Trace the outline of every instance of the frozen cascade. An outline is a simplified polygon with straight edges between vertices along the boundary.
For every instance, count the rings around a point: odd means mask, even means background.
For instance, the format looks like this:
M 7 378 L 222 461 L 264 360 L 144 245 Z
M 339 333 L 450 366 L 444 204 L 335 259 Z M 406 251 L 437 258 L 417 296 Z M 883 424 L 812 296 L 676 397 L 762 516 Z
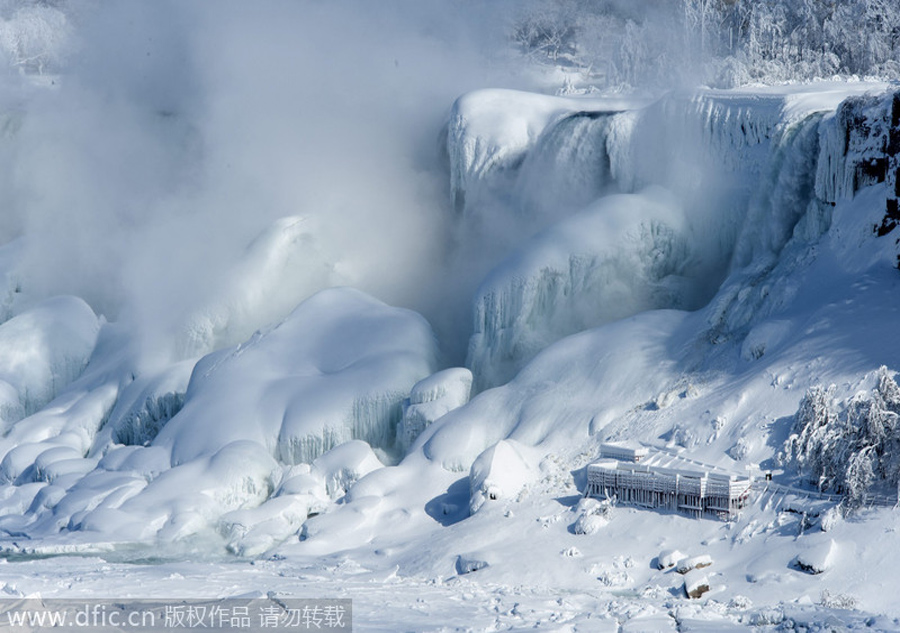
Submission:
M 792 273 L 809 262 L 812 256 L 810 249 L 831 226 L 834 208 L 848 203 L 870 185 L 887 184 L 865 193 L 875 198 L 868 206 L 885 209 L 875 215 L 873 227 L 876 235 L 888 234 L 900 218 L 897 212 L 898 174 L 900 167 L 900 99 L 895 93 L 847 98 L 832 112 L 813 114 L 782 129 L 756 196 L 751 204 L 749 218 L 735 254 L 734 274 L 726 281 L 709 309 L 708 319 L 712 327 L 714 341 L 754 332 L 753 326 L 768 327 L 765 321 L 789 304 L 800 289 L 792 279 Z M 883 248 L 869 248 L 872 257 L 897 257 L 897 248 L 891 256 L 891 244 L 885 244 Z
M 549 126 L 526 153 L 514 197 L 527 210 L 527 190 L 560 197 L 559 176 L 550 167 L 555 156 L 566 162 L 563 171 L 578 181 L 587 174 L 604 174 L 608 187 L 644 196 L 643 189 L 651 185 L 667 189 L 677 210 L 661 221 L 618 196 L 606 197 L 529 241 L 490 273 L 476 294 L 468 360 L 479 390 L 505 382 L 539 351 L 561 337 L 648 309 L 665 308 L 697 309 L 711 299 L 727 276 L 770 267 L 805 218 L 803 233 L 813 239 L 828 227 L 830 205 L 839 191 L 884 179 L 883 148 L 887 146 L 891 99 L 864 97 L 845 100 L 834 117 L 817 108 L 797 108 L 785 116 L 787 97 L 776 92 L 761 95 L 706 90 L 692 95 L 670 94 L 641 109 L 600 116 L 570 115 Z M 601 220 L 617 204 L 631 206 L 615 220 Z M 881 120 L 859 112 L 860 106 L 879 109 Z M 574 136 L 569 146 L 556 136 L 565 130 Z M 593 189 L 582 189 L 600 196 L 604 186 L 595 181 Z M 567 146 L 566 152 L 549 150 Z
M 186 391 L 194 363 L 190 361 L 182 361 L 154 374 L 139 377 L 123 389 L 104 429 L 104 437 L 99 438 L 97 444 L 101 445 L 108 441 L 118 444 L 131 445 L 145 445 L 150 443 L 166 423 L 179 412 L 183 405 Z
M 776 133 L 769 156 L 755 192 L 750 201 L 746 217 L 737 240 L 731 269 L 741 268 L 760 258 L 770 259 L 780 252 L 791 237 L 794 227 L 807 210 L 809 205 L 815 203 L 814 196 L 817 162 L 809 158 L 819 155 L 819 138 L 822 113 L 814 113 L 802 120 L 785 126 Z
M 498 192 L 505 192 L 516 183 L 517 172 L 526 162 L 528 153 L 538 144 L 542 146 L 545 157 L 555 155 L 576 160 L 592 159 L 593 148 L 580 146 L 559 132 L 573 128 L 577 131 L 597 127 L 590 119 L 632 107 L 636 103 L 621 100 L 593 98 L 586 99 L 554 97 L 510 90 L 492 90 L 475 91 L 461 96 L 453 105 L 448 122 L 446 146 L 449 160 L 451 196 L 456 210 L 466 216 L 484 213 L 483 206 Z M 553 167 L 558 184 L 577 183 L 581 186 L 592 186 L 592 177 L 568 175 L 561 169 Z M 542 159 L 537 158 L 529 169 L 540 168 Z M 556 133 L 548 132 L 556 125 L 562 126 Z
M 518 173 L 515 196 L 526 216 L 532 216 L 542 225 L 559 218 L 567 210 L 577 210 L 584 207 L 611 186 L 611 175 L 607 147 L 607 132 L 612 114 L 599 112 L 578 112 L 564 118 L 546 129 L 526 156 Z

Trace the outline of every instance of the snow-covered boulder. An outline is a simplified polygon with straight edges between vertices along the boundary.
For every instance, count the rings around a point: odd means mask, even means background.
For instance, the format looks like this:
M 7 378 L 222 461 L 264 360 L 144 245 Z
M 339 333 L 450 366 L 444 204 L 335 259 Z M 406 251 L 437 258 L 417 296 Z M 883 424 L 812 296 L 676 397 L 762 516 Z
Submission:
M 796 567 L 802 570 L 814 575 L 823 573 L 832 567 L 837 555 L 838 549 L 837 545 L 833 539 L 826 539 L 807 546 L 798 554 L 794 561 Z
M 576 534 L 590 535 L 595 533 L 608 524 L 610 519 L 611 509 L 611 504 L 606 501 L 601 501 L 588 497 L 581 498 L 573 510 L 578 514 L 576 520 L 572 526 L 572 530 Z
M 678 561 L 676 565 L 676 571 L 681 574 L 686 574 L 692 570 L 707 567 L 713 564 L 713 559 L 708 555 L 705 554 L 701 555 L 685 558 Z
M 386 305 L 358 291 L 346 288 L 324 290 L 302 303 L 277 327 L 257 334 L 244 344 L 209 355 L 195 366 L 182 409 L 160 432 L 153 444 L 171 448 L 174 464 L 184 463 L 236 440 L 249 440 L 267 448 L 283 463 L 308 463 L 335 446 L 356 438 L 386 450 L 393 447 L 403 399 L 418 380 L 434 372 L 437 352 L 433 334 L 427 322 L 418 314 Z
M 31 415 L 53 399 L 60 390 L 80 375 L 86 365 L 95 346 L 100 328 L 100 321 L 91 308 L 81 299 L 69 296 L 60 296 L 49 299 L 3 323 L 0 327 L 0 418 L 5 428 L 27 415 Z
M 683 553 L 676 549 L 667 549 L 660 552 L 657 558 L 657 566 L 659 570 L 672 568 L 680 561 L 685 558 Z
M 484 451 L 472 464 L 469 475 L 470 495 L 469 508 L 473 515 L 488 501 L 513 498 L 535 477 L 535 472 L 527 458 L 526 448 L 513 440 L 502 440 Z
M 466 574 L 486 568 L 490 565 L 489 558 L 484 552 L 470 552 L 472 553 L 461 554 L 457 557 L 456 566 L 457 573 L 461 575 Z
M 704 572 L 695 569 L 688 572 L 684 575 L 684 590 L 688 598 L 694 599 L 699 598 L 710 590 L 710 585 L 708 577 Z
M 466 368 L 450 368 L 441 371 L 420 381 L 413 386 L 408 399 L 403 402 L 403 415 L 398 425 L 397 438 L 400 448 L 406 451 L 422 431 L 448 412 L 466 404 L 469 399 L 473 381 L 472 372 Z

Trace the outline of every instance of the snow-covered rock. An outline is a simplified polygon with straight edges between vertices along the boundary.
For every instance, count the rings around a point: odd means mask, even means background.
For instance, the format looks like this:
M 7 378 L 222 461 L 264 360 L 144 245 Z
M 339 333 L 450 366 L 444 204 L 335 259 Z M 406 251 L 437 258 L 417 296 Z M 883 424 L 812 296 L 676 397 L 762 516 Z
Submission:
M 461 554 L 457 557 L 456 566 L 457 573 L 461 575 L 471 573 L 488 567 L 490 563 L 484 552 L 469 552 L 471 553 Z
M 676 571 L 681 574 L 686 574 L 692 570 L 707 567 L 713 564 L 712 558 L 707 554 L 703 554 L 701 555 L 684 558 L 678 561 L 676 565 Z
M 823 573 L 832 567 L 837 556 L 838 548 L 836 542 L 832 539 L 827 539 L 823 540 L 818 540 L 813 544 L 805 546 L 795 559 L 794 563 L 800 569 L 814 575 Z
M 667 569 L 672 568 L 680 561 L 685 558 L 686 558 L 683 553 L 676 549 L 667 549 L 660 552 L 657 558 L 657 567 L 660 569 Z
M 684 574 L 684 590 L 688 598 L 694 599 L 699 598 L 710 590 L 710 585 L 708 577 L 704 572 L 695 569 Z

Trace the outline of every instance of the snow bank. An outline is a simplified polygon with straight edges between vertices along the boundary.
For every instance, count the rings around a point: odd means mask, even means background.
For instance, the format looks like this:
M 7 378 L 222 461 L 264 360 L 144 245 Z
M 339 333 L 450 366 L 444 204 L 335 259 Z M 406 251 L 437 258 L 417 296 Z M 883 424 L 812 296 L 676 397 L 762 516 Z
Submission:
M 235 440 L 255 441 L 285 463 L 309 463 L 324 452 L 351 439 L 361 439 L 373 446 L 388 450 L 393 447 L 403 399 L 417 381 L 435 371 L 436 346 L 430 326 L 416 313 L 390 307 L 352 289 L 329 289 L 308 299 L 277 327 L 257 334 L 244 344 L 212 354 L 197 363 L 185 396 L 184 407 L 160 432 L 153 444 L 170 448 L 175 465 L 212 452 Z
M 472 463 L 469 476 L 470 496 L 469 507 L 470 513 L 475 514 L 488 501 L 513 498 L 531 481 L 535 478 L 535 474 L 526 457 L 526 449 L 513 440 L 505 440 L 497 443 L 486 450 Z
M 502 439 L 513 439 L 527 446 L 546 441 L 545 450 L 555 444 L 570 446 L 583 441 L 629 411 L 654 399 L 661 391 L 671 391 L 669 369 L 676 361 L 667 345 L 669 334 L 684 322 L 686 313 L 673 311 L 652 311 L 565 338 L 546 348 L 507 385 L 480 393 L 466 406 L 449 413 L 425 432 L 424 454 L 451 471 L 467 470 L 481 452 Z
M 409 397 L 402 404 L 403 414 L 397 429 L 397 440 L 401 449 L 406 451 L 424 429 L 450 411 L 466 404 L 469 400 L 473 379 L 472 372 L 466 368 L 449 368 L 441 371 L 420 381 L 413 386 Z
M 100 325 L 98 318 L 84 301 L 75 297 L 61 296 L 47 300 L 0 325 L 0 415 L 6 428 L 23 417 L 34 413 L 50 402 L 61 389 L 79 376 L 85 367 L 96 343 Z

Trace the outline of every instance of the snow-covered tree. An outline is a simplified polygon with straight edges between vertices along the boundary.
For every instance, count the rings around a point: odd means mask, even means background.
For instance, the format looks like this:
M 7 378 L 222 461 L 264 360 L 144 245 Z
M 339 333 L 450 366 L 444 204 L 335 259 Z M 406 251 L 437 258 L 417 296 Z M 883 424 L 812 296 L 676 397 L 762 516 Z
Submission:
M 844 494 L 848 509 L 859 507 L 874 490 L 896 490 L 900 482 L 900 416 L 897 411 L 900 406 L 900 387 L 886 367 L 881 367 L 876 374 L 876 387 L 869 392 L 858 394 L 843 403 L 836 400 L 834 386 L 824 389 L 818 386 L 809 389 L 800 404 L 790 435 L 785 443 L 781 457 L 784 464 L 794 466 L 799 473 L 821 490 L 830 490 Z

